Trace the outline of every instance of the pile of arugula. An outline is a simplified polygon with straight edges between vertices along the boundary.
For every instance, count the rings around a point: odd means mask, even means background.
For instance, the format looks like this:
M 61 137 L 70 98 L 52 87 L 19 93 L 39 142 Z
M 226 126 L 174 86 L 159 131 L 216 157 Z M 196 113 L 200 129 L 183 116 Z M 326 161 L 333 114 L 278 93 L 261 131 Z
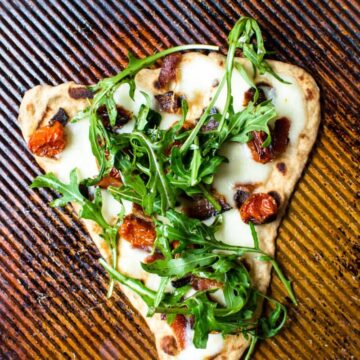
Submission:
M 119 215 L 118 223 L 111 227 L 101 214 L 101 190 L 96 188 L 94 200 L 87 199 L 80 191 L 75 169 L 70 173 L 70 184 L 64 184 L 52 174 L 38 176 L 31 187 L 48 187 L 57 191 L 63 196 L 52 202 L 52 206 L 63 206 L 70 202 L 77 203 L 81 208 L 79 216 L 96 222 L 102 230 L 102 236 L 111 250 L 112 256 L 111 266 L 101 258 L 101 263 L 110 275 L 111 281 L 108 296 L 112 293 L 114 282 L 117 281 L 135 291 L 149 307 L 148 316 L 158 313 L 166 314 L 170 324 L 177 314 L 194 317 L 194 345 L 198 348 L 206 348 L 209 332 L 220 332 L 224 335 L 242 333 L 247 337 L 251 335 L 251 343 L 247 358 L 251 355 L 257 340 L 274 336 L 279 332 L 286 320 L 286 308 L 278 302 L 257 290 L 243 261 L 246 256 L 270 262 L 296 305 L 296 300 L 289 282 L 285 277 L 276 261 L 261 251 L 254 226 L 250 223 L 255 247 L 231 246 L 217 240 L 215 234 L 221 225 L 221 214 L 217 215 L 213 224 L 209 226 L 174 209 L 180 196 L 202 196 L 210 202 L 216 211 L 220 212 L 221 206 L 211 193 L 211 187 L 216 170 L 227 159 L 219 154 L 220 147 L 228 141 L 245 143 L 252 139 L 252 131 L 264 131 L 268 136 L 263 146 L 268 146 L 271 142 L 269 122 L 278 116 L 270 100 L 257 104 L 258 90 L 241 65 L 235 61 L 235 53 L 238 48 L 253 65 L 254 74 L 267 72 L 283 82 L 264 59 L 266 53 L 260 29 L 255 20 L 243 16 L 235 25 L 228 37 L 229 50 L 226 60 L 224 76 L 210 102 L 194 128 L 187 130 L 183 127 L 188 111 L 186 100 L 182 100 L 182 119 L 168 130 L 159 130 L 160 115 L 151 109 L 148 96 L 144 94 L 147 103 L 141 106 L 133 133 L 113 133 L 106 130 L 98 114 L 99 107 L 106 106 L 111 126 L 116 123 L 117 110 L 113 95 L 121 84 L 128 83 L 130 88 L 130 96 L 134 98 L 135 84 L 134 78 L 137 72 L 170 53 L 192 49 L 217 50 L 215 46 L 195 45 L 180 46 L 163 51 L 144 59 L 137 59 L 130 54 L 128 67 L 117 75 L 103 80 L 90 88 L 95 94 L 90 106 L 72 120 L 90 119 L 90 130 L 89 135 L 92 151 L 100 167 L 98 177 L 84 180 L 81 185 L 94 186 L 115 167 L 121 174 L 123 185 L 119 187 L 110 187 L 109 191 L 120 202 L 127 200 L 141 206 L 145 214 L 151 217 L 156 227 L 156 239 L 153 250 L 162 254 L 164 258 L 142 266 L 145 271 L 159 275 L 161 279 L 158 291 L 152 291 L 141 282 L 117 271 L 117 252 L 118 230 L 125 212 Z M 192 276 L 215 280 L 221 285 L 225 301 L 223 306 L 210 297 L 215 289 L 198 291 L 187 297 L 191 287 L 185 280 L 171 293 L 165 292 L 167 285 Z M 254 100 L 242 111 L 234 112 L 231 91 L 231 80 L 233 71 L 238 71 L 249 85 L 255 89 Z M 220 93 L 225 85 L 227 90 L 225 106 L 222 113 L 213 114 L 212 110 Z M 264 299 L 275 307 L 269 316 L 261 316 L 261 307 Z M 209 132 L 203 129 L 211 121 L 217 123 L 217 127 Z M 171 246 L 175 240 L 178 246 Z

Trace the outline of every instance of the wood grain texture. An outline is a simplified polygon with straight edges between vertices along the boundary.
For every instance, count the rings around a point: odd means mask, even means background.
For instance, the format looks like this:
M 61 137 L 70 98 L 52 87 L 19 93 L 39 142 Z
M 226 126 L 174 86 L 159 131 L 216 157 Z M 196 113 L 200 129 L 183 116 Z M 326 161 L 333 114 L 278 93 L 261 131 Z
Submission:
M 359 258 L 359 214 L 357 207 L 359 192 L 359 59 L 360 17 L 359 6 L 352 0 L 324 1 L 309 0 L 301 1 L 83 1 L 79 0 L 15 1 L 0 0 L 0 359 L 157 359 L 152 336 L 142 320 L 118 290 L 111 300 L 106 300 L 106 275 L 98 264 L 98 252 L 71 210 L 50 209 L 47 202 L 55 196 L 51 191 L 32 191 L 27 186 L 40 172 L 22 139 L 16 120 L 20 101 L 24 91 L 40 83 L 57 84 L 71 79 L 81 83 L 91 83 L 120 71 L 126 64 L 126 54 L 129 49 L 138 56 L 144 56 L 173 45 L 198 42 L 224 46 L 227 33 L 240 15 L 251 15 L 258 20 L 266 37 L 268 49 L 276 51 L 274 58 L 301 66 L 311 73 L 321 88 L 323 117 L 319 138 L 303 177 L 299 183 L 281 227 L 277 244 L 277 257 L 294 284 L 300 303 L 298 307 L 290 307 L 290 319 L 285 330 L 278 336 L 259 345 L 254 359 L 359 359 L 359 297 L 358 280 Z M 270 290 L 273 295 L 287 301 L 278 279 L 274 279 Z

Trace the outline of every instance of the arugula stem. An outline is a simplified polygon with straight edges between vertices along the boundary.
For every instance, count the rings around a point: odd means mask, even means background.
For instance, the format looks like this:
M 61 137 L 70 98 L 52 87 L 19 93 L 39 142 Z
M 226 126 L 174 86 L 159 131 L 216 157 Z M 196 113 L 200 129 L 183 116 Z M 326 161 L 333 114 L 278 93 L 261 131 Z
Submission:
M 102 258 L 101 259 L 100 257 L 99 262 L 105 269 L 110 275 L 111 277 L 132 290 L 141 296 L 145 296 L 153 301 L 155 301 L 156 297 L 156 292 L 155 292 L 151 290 L 141 283 L 141 281 L 128 277 L 125 275 L 119 272 L 112 267 Z
M 279 265 L 274 258 L 269 259 L 269 260 L 273 267 L 277 275 L 283 284 L 286 289 L 288 293 L 290 298 L 295 305 L 298 305 L 298 303 L 294 293 L 291 285 L 291 281 L 287 280 L 287 279 L 284 274 Z
M 244 360 L 250 360 L 251 357 L 253 352 L 254 352 L 255 346 L 258 340 L 258 337 L 254 335 L 249 335 L 251 336 L 250 345 L 245 357 Z

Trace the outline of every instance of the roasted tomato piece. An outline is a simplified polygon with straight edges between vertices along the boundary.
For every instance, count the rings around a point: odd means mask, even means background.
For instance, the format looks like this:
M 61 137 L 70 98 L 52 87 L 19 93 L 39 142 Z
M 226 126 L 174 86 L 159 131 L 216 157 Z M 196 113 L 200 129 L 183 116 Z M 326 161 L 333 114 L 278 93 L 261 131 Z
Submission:
M 223 285 L 219 282 L 213 279 L 202 278 L 193 276 L 191 279 L 191 283 L 192 287 L 196 290 L 202 291 L 207 290 L 221 288 L 222 286 Z
M 28 146 L 31 152 L 38 156 L 51 158 L 63 151 L 66 145 L 66 138 L 64 128 L 60 122 L 56 121 L 52 124 L 54 125 L 42 127 L 34 131 L 29 140 Z
M 249 196 L 247 200 L 243 203 L 240 209 L 241 219 L 246 223 L 252 222 L 255 224 L 263 224 L 275 220 L 277 214 L 278 208 L 277 202 L 275 198 L 269 194 L 263 193 L 256 193 Z
M 155 240 L 156 236 L 155 228 L 153 223 L 144 219 L 140 218 L 133 214 L 128 214 L 130 215 L 125 216 L 124 220 L 119 230 L 121 237 L 127 241 L 129 241 L 133 247 L 140 248 L 148 248 L 152 246 Z
M 180 109 L 181 105 L 181 98 L 172 91 L 170 91 L 163 94 L 158 95 L 154 95 L 159 105 L 159 109 L 164 112 L 171 113 L 175 113 Z
M 158 88 L 163 88 L 167 86 L 170 82 L 176 80 L 177 74 L 177 69 L 182 57 L 181 54 L 177 53 L 176 54 L 172 54 L 164 58 L 161 68 L 158 80 L 155 85 Z
M 187 320 L 185 316 L 178 314 L 177 314 L 174 320 L 171 325 L 171 327 L 173 330 L 180 350 L 184 348 L 185 346 L 186 332 Z

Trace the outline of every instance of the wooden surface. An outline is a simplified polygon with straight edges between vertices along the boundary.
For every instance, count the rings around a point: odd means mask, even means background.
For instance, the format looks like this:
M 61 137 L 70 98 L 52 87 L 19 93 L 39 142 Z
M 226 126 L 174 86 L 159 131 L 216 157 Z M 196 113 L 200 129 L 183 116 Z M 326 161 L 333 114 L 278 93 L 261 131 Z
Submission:
M 254 16 L 259 22 L 266 37 L 267 48 L 276 51 L 274 58 L 304 67 L 313 75 L 322 91 L 322 122 L 319 138 L 303 177 L 299 183 L 279 232 L 277 257 L 289 277 L 294 280 L 294 288 L 300 303 L 298 307 L 290 307 L 290 319 L 285 330 L 278 336 L 259 345 L 254 359 L 359 359 L 359 291 L 358 286 L 359 246 L 359 214 L 355 208 L 358 195 L 359 138 L 359 8 L 355 1 L 159 1 L 72 1 L 58 0 L 36 1 L 0 1 L 0 359 L 156 359 L 152 335 L 118 290 L 110 301 L 105 299 L 107 277 L 97 262 L 99 253 L 71 211 L 52 209 L 46 203 L 55 196 L 51 191 L 31 191 L 28 186 L 40 172 L 22 139 L 16 120 L 19 104 L 24 91 L 40 83 L 58 84 L 72 79 L 80 83 L 92 83 L 106 76 L 115 74 L 126 65 L 126 54 L 129 49 L 140 57 L 174 45 L 197 42 L 224 45 L 228 32 L 240 15 Z M 275 279 L 271 287 L 273 295 L 285 301 L 279 281 Z

